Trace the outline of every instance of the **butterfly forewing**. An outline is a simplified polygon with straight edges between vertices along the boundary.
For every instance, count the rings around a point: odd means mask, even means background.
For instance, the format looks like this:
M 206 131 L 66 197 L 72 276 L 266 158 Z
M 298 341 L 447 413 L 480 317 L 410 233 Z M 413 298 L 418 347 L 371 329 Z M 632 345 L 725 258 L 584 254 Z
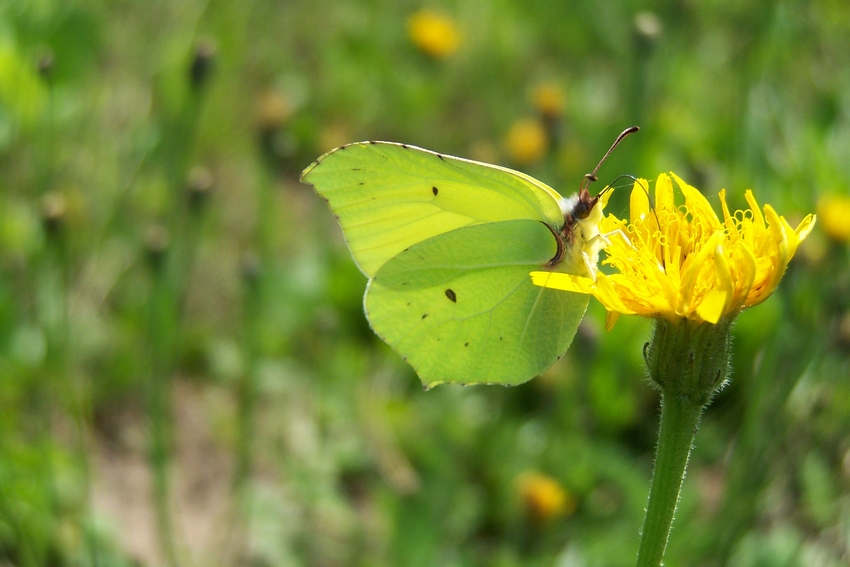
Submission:
M 406 145 L 383 142 L 360 142 L 341 147 L 321 157 L 303 173 L 302 180 L 313 185 L 316 191 L 326 199 L 339 221 L 352 254 L 361 270 L 371 278 L 388 261 L 410 246 L 430 238 L 462 227 L 514 219 L 538 220 L 556 226 L 564 223 L 556 191 L 524 174 L 507 169 L 444 155 Z

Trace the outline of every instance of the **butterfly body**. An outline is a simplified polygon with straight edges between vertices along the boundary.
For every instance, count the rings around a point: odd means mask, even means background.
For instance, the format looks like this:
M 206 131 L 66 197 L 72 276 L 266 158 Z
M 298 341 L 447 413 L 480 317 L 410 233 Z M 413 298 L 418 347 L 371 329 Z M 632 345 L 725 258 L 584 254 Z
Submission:
M 604 239 L 600 236 L 599 223 L 602 219 L 604 206 L 598 206 L 599 196 L 591 197 L 586 189 L 582 189 L 579 193 L 568 198 L 563 198 L 560 202 L 564 217 L 564 223 L 560 230 L 559 236 L 563 246 L 563 252 L 552 265 L 564 264 L 566 272 L 594 278 L 596 273 L 599 253 L 603 247 Z
M 582 189 L 577 196 L 566 200 L 550 187 L 522 173 L 401 144 L 385 142 L 359 142 L 338 148 L 321 157 L 301 175 L 329 204 L 339 222 L 349 248 L 359 268 L 370 279 L 364 299 L 365 311 L 374 331 L 415 368 L 426 387 L 449 382 L 469 384 L 483 383 L 520 384 L 544 371 L 568 349 L 590 297 L 533 286 L 528 273 L 540 269 L 593 276 L 600 243 L 597 226 L 605 204 Z

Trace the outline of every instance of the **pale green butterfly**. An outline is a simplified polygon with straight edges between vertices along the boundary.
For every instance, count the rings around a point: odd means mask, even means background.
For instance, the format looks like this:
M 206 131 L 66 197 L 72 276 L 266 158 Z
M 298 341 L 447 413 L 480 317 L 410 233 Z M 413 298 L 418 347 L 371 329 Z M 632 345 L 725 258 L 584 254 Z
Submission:
M 564 199 L 555 190 L 525 174 L 509 169 L 441 154 L 404 144 L 385 142 L 358 142 L 328 152 L 303 171 L 301 179 L 327 200 L 340 225 L 355 262 L 369 279 L 364 301 L 366 315 L 374 331 L 415 369 L 426 388 L 444 383 L 517 385 L 543 372 L 567 351 L 588 305 L 589 296 L 534 286 L 528 273 L 540 269 L 593 276 L 602 242 L 598 228 L 606 197 L 588 195 L 587 186 L 606 157 L 626 135 L 638 130 L 634 127 L 622 132 L 592 173 L 586 176 L 577 195 Z

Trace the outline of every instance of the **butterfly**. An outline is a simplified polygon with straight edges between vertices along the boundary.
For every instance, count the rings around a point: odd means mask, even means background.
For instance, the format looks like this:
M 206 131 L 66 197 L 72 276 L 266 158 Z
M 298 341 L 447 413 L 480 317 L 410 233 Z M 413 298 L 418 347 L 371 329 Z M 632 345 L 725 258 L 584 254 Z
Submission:
M 528 273 L 540 269 L 593 277 L 603 240 L 597 228 L 608 193 L 590 196 L 585 183 L 596 179 L 595 172 L 586 176 L 577 195 L 566 199 L 547 185 L 527 175 L 506 168 L 441 154 L 409 145 L 389 142 L 357 142 L 333 149 L 304 170 L 300 179 L 326 200 L 339 223 L 354 261 L 369 280 L 364 299 L 365 312 L 373 330 L 414 368 L 426 389 L 444 383 L 517 385 L 539 375 L 561 357 L 570 345 L 589 302 L 589 296 L 534 286 Z M 596 168 L 626 135 L 637 130 L 636 126 L 623 132 Z

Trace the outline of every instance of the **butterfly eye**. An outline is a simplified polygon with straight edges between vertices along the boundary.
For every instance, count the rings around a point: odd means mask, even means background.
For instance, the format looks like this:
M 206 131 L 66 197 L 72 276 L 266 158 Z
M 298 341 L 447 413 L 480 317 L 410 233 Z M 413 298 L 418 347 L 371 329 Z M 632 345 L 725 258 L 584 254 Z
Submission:
M 590 207 L 583 201 L 579 201 L 575 206 L 573 210 L 573 216 L 578 219 L 583 219 L 587 218 L 590 212 Z

